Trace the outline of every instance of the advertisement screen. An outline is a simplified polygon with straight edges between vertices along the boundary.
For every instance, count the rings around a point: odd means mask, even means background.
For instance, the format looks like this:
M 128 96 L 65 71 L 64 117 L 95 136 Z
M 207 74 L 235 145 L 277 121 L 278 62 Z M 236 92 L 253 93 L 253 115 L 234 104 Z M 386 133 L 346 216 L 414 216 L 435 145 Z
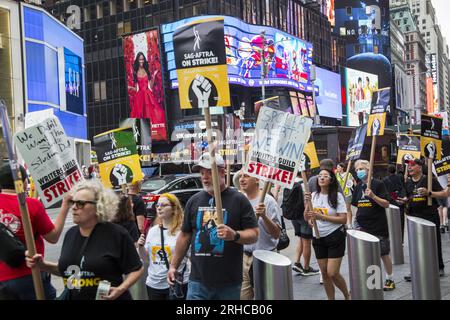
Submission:
M 162 141 L 167 140 L 166 123 L 166 119 L 164 105 L 164 94 L 162 78 L 160 49 L 157 29 L 124 37 L 123 42 L 126 75 L 130 109 L 130 118 L 150 118 L 152 126 L 152 141 Z
M 73 112 L 80 115 L 84 115 L 83 104 L 83 92 L 82 73 L 83 75 L 82 67 L 82 63 L 81 58 L 71 51 L 64 47 L 65 74 L 65 85 L 66 99 L 67 111 Z
M 373 92 L 378 89 L 378 76 L 368 73 L 348 68 L 345 69 L 346 99 L 347 103 L 346 107 L 347 111 L 347 126 L 360 126 L 368 121 L 368 117 L 370 113 Z
M 315 84 L 320 92 L 316 93 L 316 102 L 318 109 L 319 115 L 321 116 L 339 119 L 342 119 L 342 113 L 341 84 L 341 79 L 339 74 L 317 67 L 316 68 L 316 78 Z
M 224 20 L 226 55 L 229 83 L 252 87 L 258 87 L 262 86 L 261 71 L 264 59 L 266 66 L 265 86 L 278 86 L 289 87 L 297 90 L 308 91 L 312 90 L 310 79 L 310 68 L 312 64 L 313 45 L 274 28 L 247 24 L 235 18 L 225 16 Z M 176 28 L 187 23 L 204 19 L 207 17 L 197 17 L 181 20 L 174 23 L 163 25 L 162 30 L 171 84 L 171 88 L 177 88 L 178 84 L 173 47 L 173 34 Z M 263 40 L 261 34 L 264 30 L 266 46 L 263 57 Z
M 335 0 L 326 0 L 327 8 L 327 16 L 330 23 L 333 28 L 335 25 L 335 21 L 334 4 Z

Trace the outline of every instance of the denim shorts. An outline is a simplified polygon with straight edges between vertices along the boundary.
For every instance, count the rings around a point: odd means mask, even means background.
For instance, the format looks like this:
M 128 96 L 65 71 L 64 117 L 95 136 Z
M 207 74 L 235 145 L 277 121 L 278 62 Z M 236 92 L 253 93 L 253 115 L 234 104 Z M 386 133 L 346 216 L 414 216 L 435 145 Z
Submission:
M 1 282 L 0 282 L 2 289 L 10 295 L 19 300 L 36 300 L 35 292 L 33 282 L 31 274 L 26 276 Z M 43 285 L 44 292 L 46 300 L 55 300 L 56 296 L 56 292 L 55 288 L 51 285 L 51 278 L 50 274 L 45 272 L 41 272 L 41 277 Z
M 190 280 L 188 284 L 188 289 L 187 296 L 186 300 L 240 300 L 241 284 L 238 284 L 225 287 L 217 287 L 217 288 L 204 285 L 202 283 Z

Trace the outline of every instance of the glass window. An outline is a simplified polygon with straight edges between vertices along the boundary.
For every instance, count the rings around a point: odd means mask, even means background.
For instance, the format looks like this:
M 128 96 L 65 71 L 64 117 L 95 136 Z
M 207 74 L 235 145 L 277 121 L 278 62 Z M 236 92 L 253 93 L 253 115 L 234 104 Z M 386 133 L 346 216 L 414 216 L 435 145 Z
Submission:
M 100 96 L 100 84 L 99 82 L 95 82 L 94 85 L 94 100 L 95 102 L 100 101 L 101 97 Z

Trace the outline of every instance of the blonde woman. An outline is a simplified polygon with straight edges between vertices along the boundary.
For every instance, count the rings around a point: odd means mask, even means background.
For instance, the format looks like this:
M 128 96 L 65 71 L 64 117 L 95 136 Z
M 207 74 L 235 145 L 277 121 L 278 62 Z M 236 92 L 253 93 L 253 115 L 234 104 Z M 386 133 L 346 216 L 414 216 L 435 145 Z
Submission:
M 118 198 L 113 191 L 105 189 L 98 180 L 86 180 L 74 186 L 72 192 L 72 198 L 69 202 L 73 217 L 73 221 L 76 225 L 66 232 L 58 263 L 54 263 L 43 260 L 42 255 L 38 254 L 33 257 L 27 257 L 27 265 L 31 268 L 37 265 L 42 270 L 62 277 L 65 285 L 64 299 L 73 300 L 95 300 L 100 281 L 105 280 L 110 283 L 109 293 L 102 299 L 111 300 L 119 299 L 124 300 L 131 300 L 132 298 L 128 290 L 139 278 L 143 272 L 142 264 L 131 237 L 124 228 L 108 221 L 117 210 Z M 127 275 L 125 281 L 123 275 Z
M 168 193 L 161 195 L 156 206 L 157 214 L 157 218 L 154 225 L 149 231 L 146 238 L 143 234 L 139 240 L 139 245 L 144 246 L 146 254 L 149 255 L 149 262 L 148 274 L 146 282 L 148 295 L 150 300 L 184 299 L 187 292 L 187 284 L 189 277 L 190 269 L 185 256 L 178 270 L 179 285 L 171 288 L 167 281 L 167 273 L 175 251 L 175 245 L 181 229 L 183 218 L 183 210 L 177 197 Z M 175 290 L 176 288 L 181 290 Z

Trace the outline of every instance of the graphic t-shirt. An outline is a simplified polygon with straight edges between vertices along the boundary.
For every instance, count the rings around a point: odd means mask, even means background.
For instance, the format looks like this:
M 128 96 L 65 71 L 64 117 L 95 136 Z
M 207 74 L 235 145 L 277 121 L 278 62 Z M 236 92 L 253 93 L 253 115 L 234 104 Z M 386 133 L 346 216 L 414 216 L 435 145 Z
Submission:
M 105 280 L 111 282 L 111 287 L 117 287 L 124 281 L 122 276 L 138 270 L 142 267 L 142 263 L 135 247 L 133 241 L 127 231 L 123 227 L 108 222 L 103 223 L 98 223 L 92 232 L 89 238 L 83 237 L 80 233 L 79 227 L 75 226 L 68 230 L 64 239 L 58 266 L 59 271 L 63 278 L 64 285 L 70 289 L 70 296 L 72 300 L 95 300 L 97 289 L 100 281 Z M 131 294 L 127 291 L 118 299 L 131 299 Z M 88 242 L 82 252 L 84 241 Z
M 427 180 L 428 180 L 426 175 L 422 175 L 422 177 L 416 182 L 409 178 L 406 184 L 406 193 L 409 200 L 408 203 L 408 214 L 412 216 L 421 217 L 426 217 L 438 213 L 438 204 L 436 198 L 432 198 L 432 206 L 428 206 L 428 197 L 424 196 L 420 196 L 417 191 L 420 188 L 427 188 Z M 433 176 L 432 183 L 432 191 L 442 191 L 443 189 L 437 179 Z
M 149 260 L 148 275 L 146 281 L 146 285 L 155 289 L 165 289 L 169 288 L 167 281 L 167 276 L 168 270 L 163 255 L 161 243 L 161 233 L 159 225 L 156 225 L 149 230 L 144 247 L 149 255 Z M 173 256 L 175 252 L 175 247 L 177 239 L 181 231 L 177 231 L 175 235 L 170 234 L 167 229 L 163 229 L 164 243 L 164 247 L 169 265 L 172 261 Z M 177 270 L 181 274 L 185 269 L 183 278 L 184 283 L 188 283 L 190 272 L 190 267 L 187 256 L 185 257 Z
M 258 217 L 259 234 L 258 241 L 254 244 L 248 245 L 244 245 L 244 251 L 248 252 L 252 252 L 255 250 L 268 250 L 270 251 L 277 247 L 278 239 L 274 239 L 267 230 L 263 219 Z M 269 219 L 273 221 L 279 225 L 281 225 L 280 213 L 280 209 L 277 203 L 272 196 L 266 195 L 264 203 L 266 207 L 266 214 Z M 259 203 L 259 196 L 257 198 L 250 200 L 251 204 L 254 210 Z
M 384 208 L 379 205 L 372 199 L 365 197 L 364 193 L 366 189 L 366 184 L 359 182 L 355 189 L 352 199 L 352 205 L 357 207 L 356 220 L 363 230 L 364 231 L 372 235 L 388 237 L 389 235 L 387 219 L 385 208 Z M 371 185 L 372 192 L 377 196 L 388 201 L 389 197 L 385 185 L 382 181 L 373 178 Z
M 44 249 L 45 249 L 43 236 L 50 232 L 54 229 L 54 225 L 45 210 L 41 202 L 36 199 L 28 198 L 26 200 L 35 238 L 35 242 L 37 253 L 44 254 Z M 23 244 L 26 244 L 24 232 L 17 195 L 5 194 L 0 194 L 0 222 L 6 226 L 21 240 Z M 31 274 L 31 269 L 26 266 L 25 261 L 19 268 L 12 268 L 0 260 L 0 281 L 5 281 L 22 277 Z
M 330 206 L 328 199 L 328 195 L 314 192 L 312 194 L 312 203 L 314 212 L 319 212 L 325 215 L 330 216 L 338 216 L 338 213 L 346 213 L 347 211 L 344 196 L 340 193 L 338 193 L 337 206 L 336 210 Z M 337 224 L 327 221 L 316 220 L 319 233 L 321 238 L 325 237 L 341 227 L 341 224 Z M 316 234 L 313 227 L 313 236 L 316 237 Z
M 236 285 L 242 282 L 242 265 L 243 245 L 237 243 L 233 241 L 225 241 L 218 238 L 216 226 L 217 226 L 216 217 L 212 208 L 213 202 L 213 197 L 205 191 L 201 191 L 189 199 L 186 205 L 182 231 L 193 234 L 191 259 L 192 267 L 190 280 L 196 281 L 212 287 L 222 287 Z M 243 194 L 232 188 L 228 188 L 221 193 L 224 212 L 224 223 L 234 230 L 238 231 L 250 228 L 255 228 L 258 226 L 252 206 L 248 199 Z

